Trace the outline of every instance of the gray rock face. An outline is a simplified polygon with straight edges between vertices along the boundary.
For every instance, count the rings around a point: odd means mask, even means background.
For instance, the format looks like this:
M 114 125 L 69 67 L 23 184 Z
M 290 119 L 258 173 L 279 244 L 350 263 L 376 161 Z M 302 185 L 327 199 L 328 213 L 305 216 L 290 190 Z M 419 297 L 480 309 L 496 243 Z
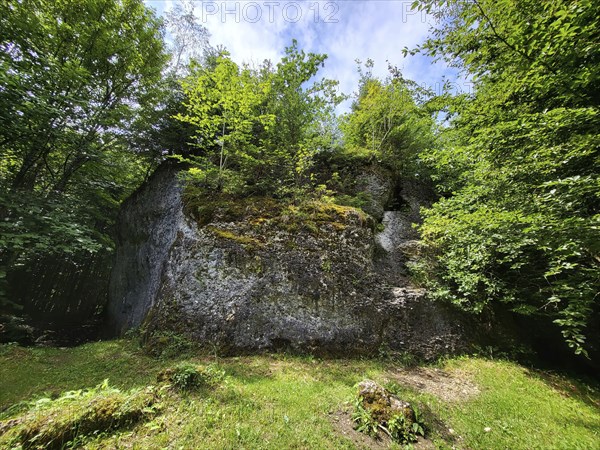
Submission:
M 198 228 L 187 220 L 180 229 L 166 266 L 164 280 L 150 326 L 161 329 L 165 327 L 187 333 L 196 340 L 231 349 L 246 350 L 286 347 L 317 349 L 323 348 L 333 352 L 343 351 L 351 342 L 353 347 L 366 349 L 378 346 L 384 314 L 383 307 L 367 286 L 379 290 L 370 268 L 371 241 L 370 230 L 354 225 L 341 232 L 327 229 L 327 224 L 321 230 L 328 238 L 318 237 L 308 232 L 291 233 L 265 226 L 253 231 L 240 223 L 215 223 L 208 227 Z M 368 316 L 373 318 L 363 322 L 357 318 Z M 244 244 L 246 239 L 254 239 L 255 243 Z
M 287 348 L 333 354 L 370 353 L 385 349 L 410 352 L 425 358 L 459 350 L 464 344 L 460 321 L 449 312 L 426 299 L 423 291 L 413 288 L 393 270 L 380 272 L 375 261 L 378 245 L 371 227 L 363 214 L 351 208 L 335 207 L 334 218 L 318 221 L 316 225 L 291 230 L 276 220 L 258 220 L 242 217 L 234 221 L 214 220 L 204 227 L 184 214 L 180 191 L 173 170 L 162 170 L 125 205 L 121 219 L 118 255 L 111 283 L 109 316 L 114 332 L 121 333 L 142 323 L 149 334 L 162 330 L 172 330 L 210 347 L 232 352 Z M 393 240 L 386 253 L 395 254 L 397 242 Z
M 181 191 L 177 177 L 177 170 L 173 164 L 167 163 L 158 168 L 146 183 L 123 204 L 118 221 L 116 258 L 111 275 L 109 287 L 109 301 L 107 309 L 109 333 L 119 335 L 132 328 L 139 327 L 155 301 L 161 285 L 164 267 L 168 259 L 169 251 L 175 240 L 178 227 L 183 220 L 181 201 Z
M 394 187 L 393 181 L 390 175 L 381 171 L 371 170 L 359 176 L 356 181 L 356 193 L 361 192 L 368 194 L 369 200 L 363 208 L 369 214 L 377 220 L 381 220 L 383 218 L 386 206 L 392 199 Z

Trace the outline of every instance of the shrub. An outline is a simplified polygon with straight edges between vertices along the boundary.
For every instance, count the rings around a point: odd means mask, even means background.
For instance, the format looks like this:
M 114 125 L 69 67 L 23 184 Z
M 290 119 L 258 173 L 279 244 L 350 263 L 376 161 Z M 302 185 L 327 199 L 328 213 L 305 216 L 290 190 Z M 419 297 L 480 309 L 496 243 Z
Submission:
M 174 367 L 166 369 L 162 371 L 158 374 L 158 381 L 168 383 L 175 389 L 179 391 L 191 391 L 200 389 L 204 387 L 209 387 L 218 385 L 224 379 L 225 375 L 224 371 L 213 365 L 202 367 L 189 363 L 182 363 Z
M 144 350 L 151 355 L 163 359 L 168 359 L 192 354 L 197 348 L 197 344 L 186 337 L 175 332 L 162 330 L 152 332 L 142 337 L 143 341 L 142 345 Z

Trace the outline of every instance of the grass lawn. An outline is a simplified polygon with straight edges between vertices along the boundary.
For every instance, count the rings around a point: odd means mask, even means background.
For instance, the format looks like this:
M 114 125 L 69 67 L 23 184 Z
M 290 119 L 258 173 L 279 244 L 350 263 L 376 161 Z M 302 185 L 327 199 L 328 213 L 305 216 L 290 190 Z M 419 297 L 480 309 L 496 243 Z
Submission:
M 43 421 L 60 421 L 61 415 L 75 414 L 77 401 L 83 407 L 99 400 L 93 396 L 121 399 L 157 383 L 157 373 L 184 361 L 220 369 L 225 375 L 218 385 L 187 393 L 163 390 L 145 420 L 111 430 L 99 429 L 75 440 L 72 446 L 87 448 L 192 449 L 268 449 L 403 448 L 399 445 L 364 437 L 342 425 L 349 419 L 357 383 L 366 378 L 379 382 L 422 409 L 429 429 L 428 440 L 415 444 L 415 448 L 515 449 L 600 449 L 600 398 L 597 388 L 561 376 L 530 370 L 510 362 L 465 357 L 447 360 L 430 367 L 405 368 L 391 360 L 347 359 L 324 360 L 310 357 L 289 356 L 284 354 L 227 358 L 195 357 L 156 359 L 143 354 L 131 340 L 89 343 L 76 348 L 24 348 L 12 345 L 0 346 L 0 448 L 12 448 L 31 423 L 23 419 L 34 416 Z M 68 403 L 40 399 L 58 397 L 61 393 L 100 385 L 106 379 L 117 390 L 85 393 Z

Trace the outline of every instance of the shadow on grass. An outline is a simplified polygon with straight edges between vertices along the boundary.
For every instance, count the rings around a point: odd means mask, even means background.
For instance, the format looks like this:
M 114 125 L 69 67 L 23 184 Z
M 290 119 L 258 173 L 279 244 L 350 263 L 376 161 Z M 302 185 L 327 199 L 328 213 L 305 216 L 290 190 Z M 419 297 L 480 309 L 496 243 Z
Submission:
M 88 343 L 78 347 L 66 349 L 60 348 L 25 348 L 12 345 L 3 345 L 0 354 L 0 376 L 3 385 L 0 391 L 0 413 L 16 403 L 41 397 L 54 398 L 64 391 L 90 388 L 99 384 L 108 379 L 112 385 L 121 389 L 128 389 L 144 386 L 156 380 L 156 375 L 168 362 L 157 361 L 143 354 L 131 341 L 116 341 Z
M 570 397 L 583 403 L 600 411 L 600 382 L 588 379 L 582 380 L 575 378 L 571 375 L 567 375 L 553 372 L 539 370 L 530 368 L 526 372 L 527 376 L 534 378 L 539 380 L 549 387 L 560 393 L 563 397 Z

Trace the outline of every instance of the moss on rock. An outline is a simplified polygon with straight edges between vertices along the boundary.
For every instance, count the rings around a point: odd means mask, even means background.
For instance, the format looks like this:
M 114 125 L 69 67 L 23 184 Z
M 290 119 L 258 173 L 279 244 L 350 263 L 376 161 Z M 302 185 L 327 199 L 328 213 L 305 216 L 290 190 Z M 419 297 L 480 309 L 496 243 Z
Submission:
M 242 245 L 246 248 L 257 248 L 263 245 L 260 241 L 254 238 L 248 236 L 244 236 L 236 234 L 228 230 L 221 229 L 213 226 L 211 226 L 206 228 L 215 234 L 218 238 L 229 240 L 238 243 Z
M 416 411 L 408 402 L 403 401 L 383 387 L 370 380 L 366 380 L 358 384 L 358 394 L 354 419 L 359 429 L 376 433 L 378 430 L 382 430 L 395 441 L 405 444 L 416 441 L 418 435 L 424 436 L 424 426 L 420 421 Z

